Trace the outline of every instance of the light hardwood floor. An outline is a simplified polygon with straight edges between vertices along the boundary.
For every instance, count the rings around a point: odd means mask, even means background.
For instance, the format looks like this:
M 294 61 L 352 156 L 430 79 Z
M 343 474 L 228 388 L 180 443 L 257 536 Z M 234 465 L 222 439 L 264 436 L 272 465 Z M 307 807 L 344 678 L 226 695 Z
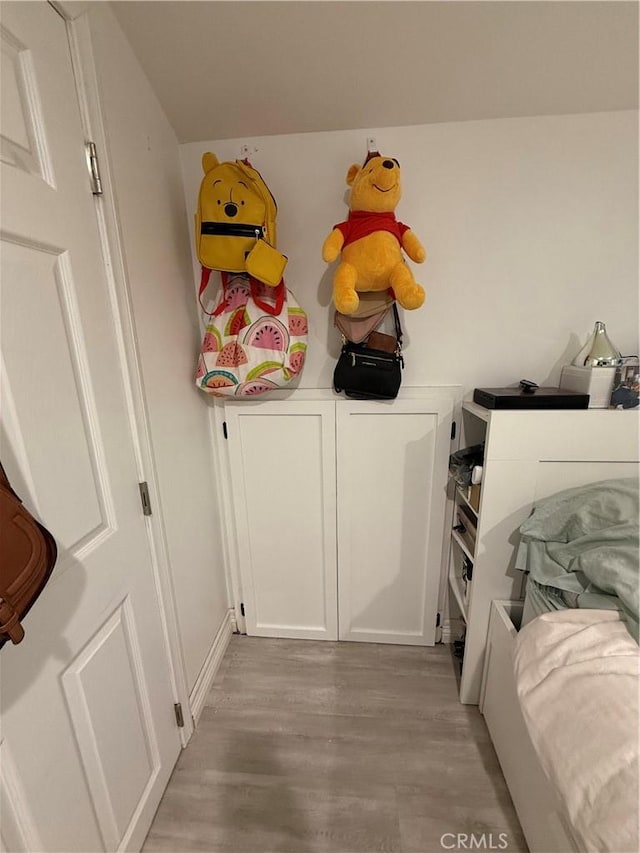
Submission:
M 486 726 L 477 708 L 458 704 L 455 665 L 448 646 L 422 647 L 262 639 L 233 636 L 195 734 L 179 760 L 146 841 L 144 851 L 231 853 L 426 853 L 456 848 L 458 833 L 485 837 L 483 849 L 527 850 Z

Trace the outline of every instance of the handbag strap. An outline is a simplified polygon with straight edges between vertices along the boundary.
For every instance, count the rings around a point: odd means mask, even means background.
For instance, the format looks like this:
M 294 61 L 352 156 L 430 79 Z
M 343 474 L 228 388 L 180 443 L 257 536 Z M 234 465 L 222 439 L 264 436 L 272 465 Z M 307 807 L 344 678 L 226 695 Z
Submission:
M 285 298 L 285 288 L 284 279 L 280 280 L 279 284 L 272 288 L 275 294 L 275 304 L 270 304 L 260 298 L 257 294 L 261 284 L 255 278 L 250 277 L 251 294 L 254 302 L 260 309 L 273 316 L 278 316 L 282 311 Z
M 395 300 L 393 303 L 393 309 L 395 328 L 397 343 L 397 351 L 400 353 L 402 350 L 402 342 L 403 334 L 396 302 Z
M 211 270 L 203 266 L 201 268 L 201 280 L 199 288 L 198 296 L 198 300 L 201 308 L 204 313 L 211 317 L 212 312 L 207 312 L 207 311 L 202 301 L 202 296 L 208 285 L 210 277 Z
M 275 288 L 273 287 L 275 303 L 271 304 L 262 299 L 258 294 L 261 287 L 261 283 L 252 277 L 249 277 L 251 296 L 256 306 L 268 314 L 274 316 L 278 316 L 282 311 L 284 304 L 286 292 L 285 284 L 283 278 Z M 222 300 L 213 312 L 207 312 L 203 305 L 201 297 L 208 284 L 211 270 L 203 267 L 199 295 L 200 304 L 204 312 L 210 316 L 217 316 L 224 311 L 225 303 L 225 299 Z M 225 297 L 229 281 L 229 273 L 224 271 L 220 273 L 223 290 Z

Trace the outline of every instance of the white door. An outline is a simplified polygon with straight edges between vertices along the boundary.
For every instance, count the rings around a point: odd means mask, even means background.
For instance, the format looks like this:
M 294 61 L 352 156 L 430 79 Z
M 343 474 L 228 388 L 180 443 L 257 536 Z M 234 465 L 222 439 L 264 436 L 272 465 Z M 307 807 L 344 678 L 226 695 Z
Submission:
M 225 406 L 236 532 L 247 634 L 257 636 L 337 640 L 335 450 L 335 410 L 333 402 L 281 401 L 254 403 L 244 402 Z
M 14 487 L 59 542 L 59 559 L 51 581 L 25 620 L 26 637 L 20 646 L 7 645 L 1 650 L 2 680 L 2 842 L 6 849 L 76 851 L 139 849 L 180 748 L 156 588 L 139 497 L 131 427 L 127 413 L 113 311 L 114 298 L 104 272 L 65 23 L 49 4 L 39 3 L 2 3 L 2 183 L 1 260 L 2 428 L 0 454 Z
M 337 401 L 337 458 L 340 639 L 387 643 L 433 645 L 435 641 L 438 594 L 441 574 L 447 475 L 453 400 L 449 393 L 435 394 L 428 399 L 398 399 L 389 404 Z

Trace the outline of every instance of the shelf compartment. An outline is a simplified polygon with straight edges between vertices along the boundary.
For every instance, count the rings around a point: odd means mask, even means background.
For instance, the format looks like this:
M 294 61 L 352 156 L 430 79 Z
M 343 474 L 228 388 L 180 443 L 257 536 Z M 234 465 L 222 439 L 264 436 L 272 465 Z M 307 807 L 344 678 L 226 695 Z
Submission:
M 478 522 L 476 517 L 464 506 L 458 506 L 456 511 L 457 519 L 457 523 L 455 527 L 462 527 L 457 531 L 473 556 L 475 553 L 477 534 L 477 526 Z
M 468 507 L 475 517 L 477 518 L 478 514 L 478 510 L 474 507 L 465 491 L 465 487 L 456 482 L 455 485 L 456 494 L 460 499 L 463 504 Z
M 473 562 L 475 557 L 471 551 L 458 532 L 458 531 L 452 529 L 451 534 L 452 538 L 457 544 L 468 558 Z
M 468 607 L 465 601 L 464 583 L 462 577 L 456 575 L 452 564 L 451 566 L 449 576 L 449 584 L 463 619 L 466 625 L 468 618 Z
M 454 538 L 452 544 L 449 559 L 449 583 L 455 599 L 465 624 L 468 620 L 469 604 L 473 561 L 464 545 Z M 467 571 L 469 575 L 469 579 L 464 578 Z

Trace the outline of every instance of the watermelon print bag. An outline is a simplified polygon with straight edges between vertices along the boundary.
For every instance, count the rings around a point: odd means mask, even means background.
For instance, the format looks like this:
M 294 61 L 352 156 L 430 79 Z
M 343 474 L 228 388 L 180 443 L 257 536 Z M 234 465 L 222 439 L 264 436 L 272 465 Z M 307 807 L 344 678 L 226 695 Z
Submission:
M 250 398 L 282 387 L 300 375 L 305 361 L 308 332 L 307 315 L 281 280 L 277 288 L 267 286 L 245 274 L 230 275 L 222 272 L 222 296 L 206 328 L 196 370 L 196 386 L 207 393 L 220 397 Z

